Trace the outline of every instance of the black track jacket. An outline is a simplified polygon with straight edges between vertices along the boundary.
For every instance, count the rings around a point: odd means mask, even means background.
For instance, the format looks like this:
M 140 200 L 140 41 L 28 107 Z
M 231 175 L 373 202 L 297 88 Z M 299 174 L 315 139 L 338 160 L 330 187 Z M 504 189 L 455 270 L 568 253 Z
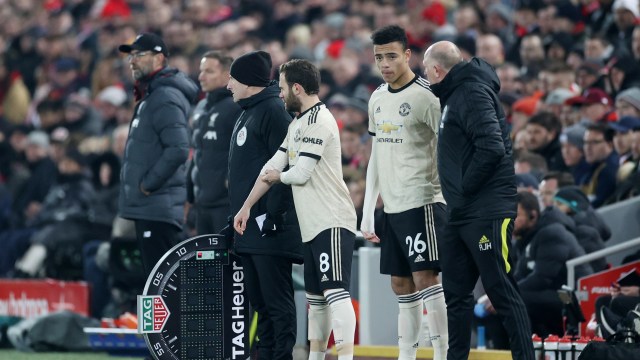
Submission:
M 283 102 L 279 97 L 280 90 L 276 82 L 272 80 L 272 84 L 259 93 L 237 102 L 244 111 L 236 122 L 232 136 L 229 155 L 229 186 L 230 206 L 232 218 L 239 210 L 250 192 L 262 168 L 278 149 L 286 136 L 291 117 L 286 111 Z M 283 256 L 298 262 L 302 262 L 302 242 L 290 186 L 281 183 L 275 185 L 252 207 L 247 227 L 243 235 L 235 234 L 234 250 L 239 254 L 253 254 Z M 274 232 L 261 231 L 255 219 L 265 214 L 267 218 L 263 226 L 270 227 L 275 223 L 278 230 Z
M 440 83 L 431 85 L 432 92 L 440 99 L 442 110 L 438 142 L 438 168 L 443 192 L 447 205 L 450 224 L 461 224 L 480 219 L 514 218 L 517 210 L 515 177 L 511 143 L 503 109 L 497 95 L 500 87 L 499 80 L 493 68 L 482 59 L 475 58 L 455 65 Z

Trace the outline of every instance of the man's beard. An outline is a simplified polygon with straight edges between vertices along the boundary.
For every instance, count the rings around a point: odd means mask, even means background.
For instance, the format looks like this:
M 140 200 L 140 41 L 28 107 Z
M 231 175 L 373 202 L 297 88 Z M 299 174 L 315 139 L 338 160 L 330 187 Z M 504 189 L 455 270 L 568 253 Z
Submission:
M 302 105 L 300 101 L 294 96 L 290 93 L 288 97 L 285 100 L 286 106 L 286 110 L 290 112 L 296 113 L 300 113 Z
M 134 80 L 138 81 L 144 78 L 147 74 L 145 74 L 141 68 L 137 68 L 132 70 L 132 76 Z

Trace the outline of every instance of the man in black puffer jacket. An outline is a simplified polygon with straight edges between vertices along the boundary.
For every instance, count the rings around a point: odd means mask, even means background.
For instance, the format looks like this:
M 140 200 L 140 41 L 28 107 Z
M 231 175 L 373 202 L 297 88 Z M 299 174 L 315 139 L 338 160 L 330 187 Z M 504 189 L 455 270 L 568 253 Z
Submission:
M 517 281 L 531 319 L 532 331 L 543 337 L 552 334 L 563 334 L 562 311 L 562 304 L 556 292 L 566 283 L 567 275 L 566 261 L 586 254 L 573 233 L 575 229 L 575 223 L 571 218 L 556 207 L 547 207 L 541 214 L 537 197 L 529 192 L 520 192 L 518 196 L 518 215 L 515 222 L 514 235 L 516 236 L 515 247 L 518 257 L 514 276 Z M 588 275 L 593 272 L 590 264 L 584 264 L 576 267 L 576 278 Z M 573 288 L 576 284 L 567 284 Z
M 186 199 L 186 162 L 189 150 L 188 115 L 198 91 L 197 85 L 183 73 L 168 67 L 168 51 L 162 39 L 152 33 L 145 33 L 138 36 L 131 45 L 121 45 L 118 50 L 129 54 L 129 62 L 133 77 L 136 81 L 134 89 L 136 104 L 123 159 L 119 208 L 121 217 L 135 221 L 136 233 L 142 256 L 144 269 L 147 274 L 162 256 L 172 247 L 180 241 L 184 215 L 184 206 Z
M 292 351 L 296 338 L 296 319 L 291 272 L 293 262 L 302 263 L 302 242 L 290 186 L 276 184 L 251 209 L 250 217 L 243 235 L 235 234 L 234 251 L 241 256 L 245 274 L 245 282 L 251 306 L 259 313 L 257 333 L 259 340 L 257 346 L 260 359 L 292 359 Z M 277 82 L 269 80 L 272 65 L 270 55 L 263 51 L 254 51 L 238 57 L 231 66 L 228 88 L 233 94 L 234 101 L 244 110 L 236 122 L 232 136 L 229 157 L 229 187 L 231 218 L 239 211 L 247 198 L 263 166 L 276 152 L 286 136 L 291 118 L 285 109 Z M 234 231 L 232 225 L 228 230 Z
M 443 240 L 438 243 L 449 326 L 449 344 L 448 359 L 467 359 L 469 353 L 473 300 L 472 291 L 480 275 L 488 296 L 509 333 L 513 359 L 534 360 L 528 314 L 512 275 L 512 263 L 509 251 L 509 242 L 516 210 L 516 185 L 511 143 L 504 112 L 497 96 L 500 86 L 495 70 L 485 60 L 474 58 L 468 62 L 464 61 L 456 45 L 445 40 L 430 46 L 425 53 L 423 63 L 432 91 L 440 100 L 442 114 L 438 131 L 438 168 L 443 194 L 447 204 L 449 224 L 445 227 Z
M 206 98 L 202 99 L 194 109 L 193 120 L 192 145 L 194 149 L 193 159 L 187 175 L 188 193 L 189 204 L 195 204 L 196 224 L 196 230 L 199 235 L 216 233 L 226 225 L 229 214 L 228 173 L 228 157 L 231 135 L 234 125 L 242 110 L 233 100 L 230 92 L 226 87 L 229 77 L 229 69 L 233 59 L 221 52 L 215 51 L 209 51 L 203 55 L 200 65 L 200 73 L 198 78 L 202 89 L 206 94 Z

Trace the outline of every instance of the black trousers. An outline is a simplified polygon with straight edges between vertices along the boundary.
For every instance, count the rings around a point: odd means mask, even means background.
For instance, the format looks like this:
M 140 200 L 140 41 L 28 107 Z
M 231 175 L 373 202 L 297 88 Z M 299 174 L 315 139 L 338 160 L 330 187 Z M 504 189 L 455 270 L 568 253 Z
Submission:
M 230 210 L 228 206 L 220 207 L 203 207 L 196 205 L 196 230 L 198 235 L 217 234 L 228 224 L 227 220 L 230 214 Z
M 560 336 L 564 334 L 564 329 L 562 313 L 563 309 L 563 305 L 556 290 L 543 290 L 539 291 L 521 291 L 522 296 L 526 306 L 530 318 L 532 329 L 532 333 L 535 333 L 544 338 L 549 335 L 554 334 Z
M 287 258 L 278 256 L 245 254 L 241 256 L 245 274 L 245 283 L 251 307 L 258 313 L 257 335 L 259 340 L 256 345 L 259 360 L 293 360 L 292 354 L 296 339 L 296 331 L 297 327 L 292 275 L 292 260 Z
M 442 272 L 442 278 L 447 308 L 449 335 L 448 359 L 468 359 L 470 349 L 471 327 L 473 316 L 474 297 L 471 293 L 480 275 L 486 292 L 509 334 L 513 360 L 535 360 L 531 339 L 531 328 L 527 311 L 512 275 L 511 260 L 509 253 L 509 243 L 514 222 L 508 218 L 503 220 L 483 220 L 462 224 L 447 224 L 439 253 Z
M 183 240 L 181 230 L 176 226 L 165 222 L 142 220 L 135 220 L 136 235 L 138 244 L 141 254 L 145 275 L 148 276 L 155 265 L 162 257 L 168 251 L 174 246 Z

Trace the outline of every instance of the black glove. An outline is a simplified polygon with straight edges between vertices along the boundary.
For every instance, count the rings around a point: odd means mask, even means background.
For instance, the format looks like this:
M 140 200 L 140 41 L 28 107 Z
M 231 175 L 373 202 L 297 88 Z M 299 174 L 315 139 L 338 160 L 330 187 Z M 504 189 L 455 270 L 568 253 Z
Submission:
M 262 227 L 262 236 L 273 236 L 277 234 L 282 229 L 284 222 L 284 214 L 279 214 L 273 215 L 268 213 Z

